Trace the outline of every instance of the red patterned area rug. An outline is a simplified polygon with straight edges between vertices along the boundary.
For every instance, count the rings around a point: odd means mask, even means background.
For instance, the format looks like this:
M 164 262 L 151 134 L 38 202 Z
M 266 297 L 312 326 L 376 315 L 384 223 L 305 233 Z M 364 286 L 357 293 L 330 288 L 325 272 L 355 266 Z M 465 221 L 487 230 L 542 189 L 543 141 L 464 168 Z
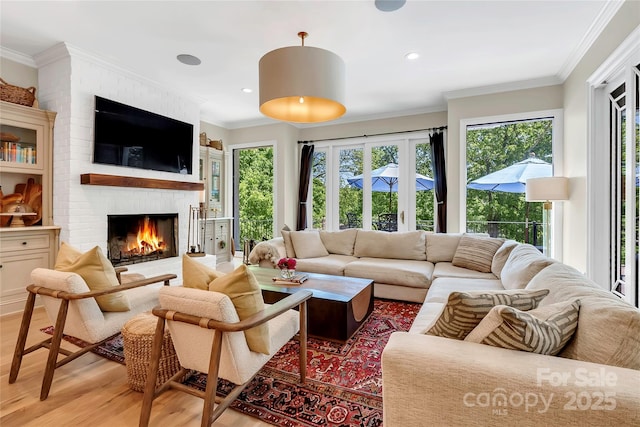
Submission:
M 304 385 L 299 383 L 298 366 L 298 342 L 291 339 L 267 364 L 234 402 L 230 407 L 274 425 L 296 427 L 335 426 L 362 426 L 373 427 L 382 425 L 382 394 L 381 353 L 392 331 L 407 331 L 422 305 L 418 304 L 376 299 L 373 313 L 351 339 L 344 344 L 308 338 L 308 356 L 307 379 Z M 122 337 L 118 335 L 94 351 L 99 355 L 123 363 Z M 206 386 L 205 374 L 194 373 L 184 382 L 190 386 L 203 390 Z M 221 379 L 217 393 L 224 396 L 231 390 L 232 384 Z M 83 345 L 75 340 L 74 345 Z

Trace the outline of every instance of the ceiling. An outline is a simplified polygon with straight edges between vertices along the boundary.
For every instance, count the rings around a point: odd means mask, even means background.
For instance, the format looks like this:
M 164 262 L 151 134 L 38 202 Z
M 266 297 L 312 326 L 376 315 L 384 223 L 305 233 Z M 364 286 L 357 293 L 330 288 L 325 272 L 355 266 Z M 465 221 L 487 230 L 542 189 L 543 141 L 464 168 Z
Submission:
M 401 9 L 390 13 L 377 10 L 373 0 L 311 1 L 52 1 L 40 2 L 3 0 L 0 4 L 0 40 L 2 56 L 29 64 L 40 53 L 62 42 L 170 88 L 201 104 L 203 120 L 229 129 L 274 122 L 259 113 L 258 63 L 263 54 L 277 48 L 299 44 L 298 31 L 309 32 L 305 45 L 327 49 L 344 58 L 347 73 L 346 114 L 337 123 L 446 110 L 447 98 L 561 83 L 620 5 L 617 1 L 571 0 L 535 1 L 428 1 L 408 0 Z M 185 65 L 175 60 L 178 54 L 192 54 L 203 60 L 200 66 Z M 410 52 L 420 53 L 419 59 L 408 61 L 403 57 Z M 252 93 L 243 93 L 242 88 L 254 89 Z

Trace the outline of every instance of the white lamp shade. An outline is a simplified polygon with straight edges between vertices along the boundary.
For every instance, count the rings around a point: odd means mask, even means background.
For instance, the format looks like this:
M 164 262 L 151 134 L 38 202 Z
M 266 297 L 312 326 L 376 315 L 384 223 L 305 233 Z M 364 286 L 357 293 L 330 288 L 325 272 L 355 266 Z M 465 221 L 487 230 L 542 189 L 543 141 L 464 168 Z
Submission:
M 568 185 L 568 179 L 565 177 L 545 177 L 541 178 L 531 178 L 526 181 L 526 201 L 551 201 L 568 200 L 569 196 Z
M 345 64 L 338 55 L 323 49 L 304 46 L 293 46 L 274 50 L 264 55 L 259 63 L 260 111 L 267 116 L 282 121 L 301 123 L 314 123 L 337 119 L 345 113 L 344 98 L 346 85 L 345 80 Z

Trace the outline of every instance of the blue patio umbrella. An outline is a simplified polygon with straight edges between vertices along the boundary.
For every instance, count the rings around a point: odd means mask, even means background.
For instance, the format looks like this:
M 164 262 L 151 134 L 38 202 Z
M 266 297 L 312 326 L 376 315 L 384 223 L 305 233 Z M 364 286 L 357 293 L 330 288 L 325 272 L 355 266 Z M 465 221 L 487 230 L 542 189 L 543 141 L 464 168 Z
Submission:
M 542 160 L 535 157 L 531 157 L 527 159 L 474 180 L 466 186 L 471 189 L 515 193 L 524 193 L 526 188 L 526 180 L 530 178 L 548 177 L 552 177 L 552 165 Z
M 381 192 L 389 192 L 390 211 L 392 202 L 391 193 L 398 191 L 398 164 L 390 163 L 371 172 L 372 191 Z M 434 188 L 434 183 L 433 179 L 424 175 L 416 173 L 415 181 L 416 185 L 416 191 L 427 191 Z M 356 188 L 362 189 L 364 184 L 363 173 L 347 179 L 348 184 Z
M 507 167 L 491 173 L 470 182 L 467 187 L 471 189 L 490 191 L 495 191 L 513 193 L 525 193 L 526 189 L 526 182 L 528 178 L 551 177 L 553 173 L 551 164 L 533 156 Z M 526 202 L 525 225 L 525 241 L 528 241 L 529 215 L 529 202 Z

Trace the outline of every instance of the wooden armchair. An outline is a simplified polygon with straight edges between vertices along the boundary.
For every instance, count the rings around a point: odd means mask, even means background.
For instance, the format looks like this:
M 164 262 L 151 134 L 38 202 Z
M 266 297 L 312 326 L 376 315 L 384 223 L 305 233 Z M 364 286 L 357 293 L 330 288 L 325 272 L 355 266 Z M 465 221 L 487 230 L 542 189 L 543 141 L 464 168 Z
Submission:
M 124 324 L 132 317 L 142 312 L 151 310 L 158 302 L 158 289 L 147 285 L 163 282 L 165 286 L 169 286 L 169 281 L 178 277 L 172 273 L 138 280 L 105 290 L 91 291 L 84 280 L 78 274 L 41 268 L 37 268 L 30 274 L 34 284 L 27 286 L 28 296 L 24 310 L 9 377 L 9 384 L 16 382 L 23 356 L 41 348 L 49 349 L 41 391 L 40 400 L 45 400 L 48 396 L 51 386 L 55 369 L 64 365 L 100 345 L 119 332 Z M 40 295 L 50 321 L 56 326 L 51 337 L 25 349 L 26 342 L 36 299 L 36 295 Z M 125 290 L 132 309 L 125 312 L 102 312 L 96 302 L 95 297 Z M 90 344 L 76 352 L 61 348 L 63 334 L 78 338 Z M 116 271 L 120 281 L 120 274 L 127 268 L 121 268 Z M 59 353 L 67 356 L 58 361 Z
M 153 309 L 153 313 L 158 317 L 139 424 L 143 427 L 149 424 L 153 400 L 168 389 L 173 388 L 204 399 L 201 426 L 210 426 L 236 398 L 274 354 L 299 331 L 300 350 L 299 357 L 301 382 L 305 382 L 306 372 L 307 309 L 306 302 L 312 295 L 311 291 L 301 290 L 253 315 L 241 321 L 229 297 L 221 293 L 181 287 L 161 288 L 159 297 L 161 306 Z M 156 389 L 156 380 L 159 367 L 165 323 L 168 325 L 176 352 L 182 368 L 178 373 Z M 243 331 L 268 322 L 270 349 L 270 354 L 257 353 L 249 349 Z M 207 386 L 204 392 L 190 388 L 180 382 L 190 370 L 207 373 Z M 215 395 L 219 376 L 237 385 L 223 400 Z M 299 307 L 299 313 L 291 309 Z

